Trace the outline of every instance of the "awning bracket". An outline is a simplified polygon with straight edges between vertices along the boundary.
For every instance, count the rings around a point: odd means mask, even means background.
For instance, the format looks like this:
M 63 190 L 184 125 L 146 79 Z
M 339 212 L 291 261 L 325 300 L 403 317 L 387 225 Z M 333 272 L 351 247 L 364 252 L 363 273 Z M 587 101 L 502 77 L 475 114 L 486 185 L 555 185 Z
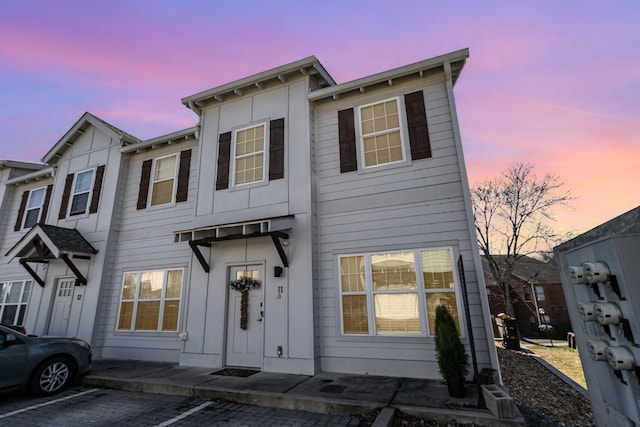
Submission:
M 76 286 L 83 285 L 87 286 L 87 280 L 84 276 L 72 262 L 66 254 L 62 254 L 60 257 L 65 263 L 72 271 L 76 277 L 75 287 Z
M 199 246 L 211 247 L 210 243 L 201 242 L 197 241 L 190 240 L 189 245 L 205 272 L 209 274 L 210 268 L 205 258 L 198 247 Z
M 28 264 L 26 260 L 21 259 L 19 262 L 20 264 L 41 287 L 44 287 L 45 283 L 43 279 L 39 277 L 35 271 Z

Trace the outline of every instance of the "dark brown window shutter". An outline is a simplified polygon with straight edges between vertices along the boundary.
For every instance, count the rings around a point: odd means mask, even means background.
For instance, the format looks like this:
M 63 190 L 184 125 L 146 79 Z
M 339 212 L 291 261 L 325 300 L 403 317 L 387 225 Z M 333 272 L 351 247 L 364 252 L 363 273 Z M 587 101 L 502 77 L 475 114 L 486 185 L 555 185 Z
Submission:
M 24 191 L 22 195 L 21 201 L 14 229 L 14 231 L 19 231 L 22 227 L 23 218 L 26 207 L 28 200 L 29 195 L 30 191 Z
M 270 123 L 269 171 L 269 180 L 284 179 L 284 118 L 273 120 Z
M 90 208 L 88 213 L 96 213 L 98 210 L 99 199 L 100 197 L 103 180 L 105 165 L 101 165 L 96 169 L 96 173 L 92 195 Z
M 58 219 L 64 219 L 66 216 L 70 195 L 72 184 L 73 184 L 74 174 L 68 174 L 66 178 L 64 190 L 62 198 L 61 203 Z
M 39 223 L 43 225 L 46 221 L 46 217 L 48 213 L 53 186 L 53 184 L 49 184 L 51 185 L 48 185 L 45 193 L 45 197 L 43 205 Z
M 183 202 L 187 200 L 188 192 L 189 178 L 191 159 L 192 149 L 181 151 L 180 160 L 178 176 L 178 181 L 176 193 L 176 202 Z
M 137 205 L 138 210 L 146 208 L 149 188 L 152 164 L 153 160 L 149 159 L 143 162 L 139 187 L 139 191 Z
M 343 173 L 357 170 L 356 139 L 355 134 L 354 111 L 351 107 L 351 109 L 342 110 L 338 111 L 339 139 L 340 165 L 340 171 Z
M 231 132 L 220 134 L 219 139 L 218 166 L 216 184 L 216 190 L 228 189 L 229 185 L 230 154 L 231 144 Z
M 424 100 L 424 96 L 422 91 L 410 93 L 405 95 L 405 104 L 409 137 L 411 150 L 412 159 L 419 159 L 431 157 L 431 153 L 425 106 Z

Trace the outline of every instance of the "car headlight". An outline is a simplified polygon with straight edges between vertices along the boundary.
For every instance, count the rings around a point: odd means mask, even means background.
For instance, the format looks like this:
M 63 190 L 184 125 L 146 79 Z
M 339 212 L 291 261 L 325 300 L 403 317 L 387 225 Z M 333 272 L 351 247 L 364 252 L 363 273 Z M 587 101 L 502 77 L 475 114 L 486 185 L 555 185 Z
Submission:
M 90 349 L 90 345 L 86 342 L 78 339 L 76 340 L 71 341 L 72 344 L 77 345 L 86 349 Z

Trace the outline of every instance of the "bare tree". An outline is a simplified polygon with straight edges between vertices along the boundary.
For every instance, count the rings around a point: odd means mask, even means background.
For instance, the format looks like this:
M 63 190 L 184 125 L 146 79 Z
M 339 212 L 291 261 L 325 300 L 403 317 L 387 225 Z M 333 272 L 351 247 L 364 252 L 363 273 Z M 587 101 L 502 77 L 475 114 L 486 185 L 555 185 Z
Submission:
M 572 198 L 568 191 L 561 191 L 562 184 L 557 176 L 547 173 L 540 179 L 535 175 L 532 164 L 519 162 L 511 164 L 503 173 L 501 177 L 483 182 L 473 187 L 471 193 L 478 241 L 481 252 L 488 263 L 491 274 L 499 286 L 508 315 L 515 316 L 508 285 L 508 281 L 519 259 L 525 256 L 535 255 L 542 256 L 548 254 L 554 244 L 566 238 L 566 234 L 560 235 L 555 232 L 550 225 L 554 220 L 553 213 L 554 209 L 562 205 L 567 205 Z

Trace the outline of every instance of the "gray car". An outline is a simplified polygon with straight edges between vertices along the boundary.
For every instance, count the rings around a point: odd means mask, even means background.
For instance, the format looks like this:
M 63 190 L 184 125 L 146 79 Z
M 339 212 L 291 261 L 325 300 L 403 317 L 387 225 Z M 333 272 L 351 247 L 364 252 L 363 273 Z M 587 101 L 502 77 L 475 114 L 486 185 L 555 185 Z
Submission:
M 82 340 L 74 338 L 52 337 L 34 337 L 24 335 L 12 329 L 0 325 L 0 391 L 18 388 L 26 389 L 37 395 L 43 396 L 55 394 L 63 389 L 77 376 L 87 373 L 91 368 L 91 350 L 89 344 Z

